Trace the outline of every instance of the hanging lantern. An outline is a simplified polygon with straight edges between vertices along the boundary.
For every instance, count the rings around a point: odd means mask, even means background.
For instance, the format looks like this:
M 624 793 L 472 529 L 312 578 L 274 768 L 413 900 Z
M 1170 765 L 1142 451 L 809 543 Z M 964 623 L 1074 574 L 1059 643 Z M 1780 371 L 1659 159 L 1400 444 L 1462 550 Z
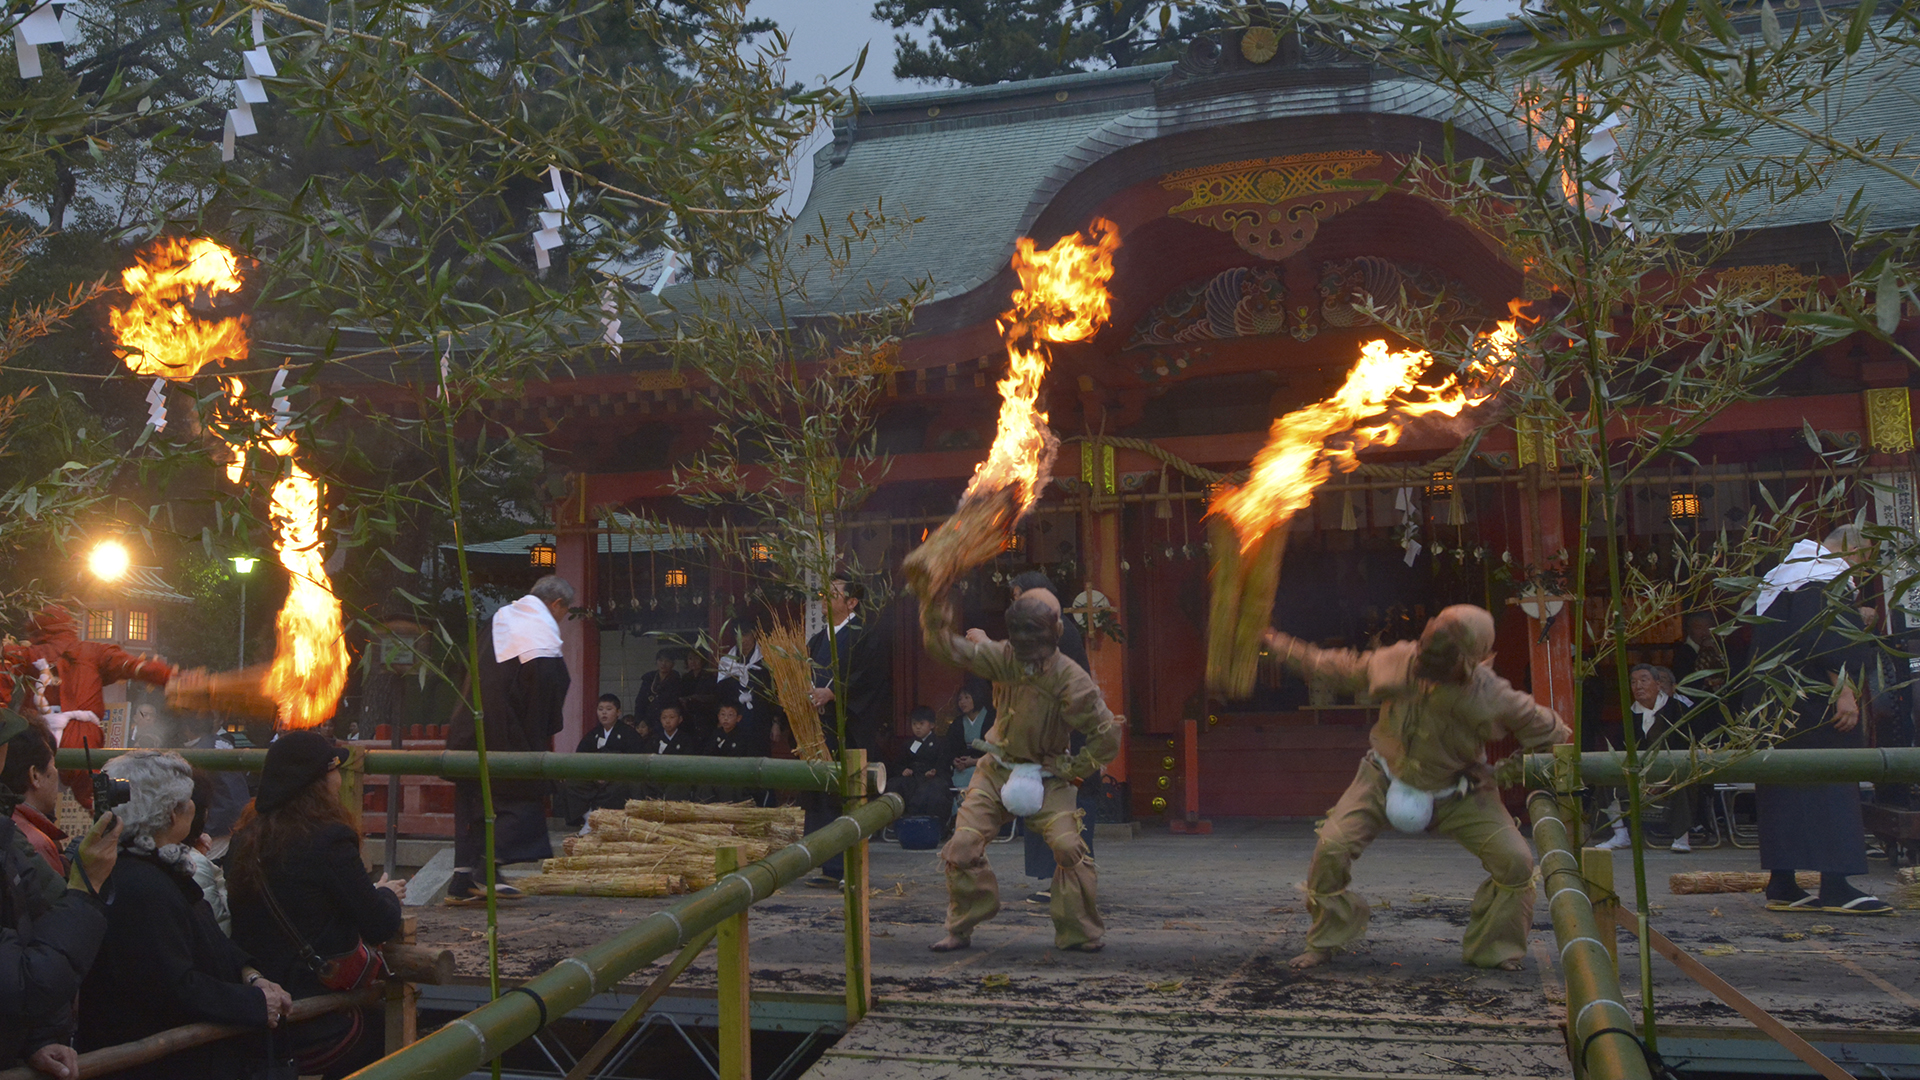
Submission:
M 535 568 L 552 569 L 557 563 L 557 551 L 554 545 L 543 540 L 532 547 L 529 553 L 529 565 Z
M 678 589 L 686 587 L 689 583 L 689 574 L 684 568 L 672 568 L 666 572 L 663 583 L 667 589 Z

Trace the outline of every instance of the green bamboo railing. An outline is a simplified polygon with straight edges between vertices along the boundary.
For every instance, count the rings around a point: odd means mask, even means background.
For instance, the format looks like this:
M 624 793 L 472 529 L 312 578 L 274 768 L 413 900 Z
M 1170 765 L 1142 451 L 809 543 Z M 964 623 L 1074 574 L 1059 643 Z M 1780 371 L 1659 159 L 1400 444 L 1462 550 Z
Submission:
M 613 989 L 627 975 L 685 946 L 690 941 L 808 873 L 836 854 L 844 854 L 901 816 L 905 806 L 898 794 L 886 794 L 856 807 L 823 828 L 641 920 L 610 939 L 566 959 L 540 975 L 405 1048 L 353 1074 L 351 1080 L 457 1080 L 481 1068 L 549 1022 L 559 1019 L 598 993 Z
M 488 752 L 489 773 L 496 779 L 592 780 L 670 784 L 699 784 L 793 791 L 840 791 L 843 771 L 838 763 L 762 758 L 730 758 L 644 754 L 590 754 L 523 752 Z M 364 773 L 379 775 L 406 775 L 464 779 L 478 778 L 478 754 L 472 751 L 421 751 L 368 749 L 365 754 Z M 205 770 L 258 772 L 264 766 L 265 749 L 229 750 L 191 749 L 174 751 L 194 766 Z M 56 762 L 61 769 L 84 769 L 87 755 L 80 750 L 60 750 Z M 122 747 L 91 750 L 93 768 L 127 751 Z

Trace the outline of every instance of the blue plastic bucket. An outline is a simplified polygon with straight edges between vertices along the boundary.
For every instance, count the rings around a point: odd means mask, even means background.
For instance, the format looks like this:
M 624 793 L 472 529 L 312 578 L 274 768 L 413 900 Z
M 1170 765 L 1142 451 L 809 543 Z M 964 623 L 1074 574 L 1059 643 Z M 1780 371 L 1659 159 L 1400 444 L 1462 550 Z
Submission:
M 911 850 L 931 850 L 939 847 L 941 842 L 941 831 L 940 824 L 936 818 L 928 816 L 916 816 L 901 818 L 895 826 L 901 848 Z

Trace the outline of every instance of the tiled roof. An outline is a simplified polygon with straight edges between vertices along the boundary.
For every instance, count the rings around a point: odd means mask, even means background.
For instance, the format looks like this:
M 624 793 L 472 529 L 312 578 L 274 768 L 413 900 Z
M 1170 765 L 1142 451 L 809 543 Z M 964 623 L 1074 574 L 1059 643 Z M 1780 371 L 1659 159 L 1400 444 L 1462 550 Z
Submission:
M 931 281 L 930 307 L 966 296 L 1006 270 L 1017 236 L 1073 227 L 1043 216 L 1077 180 L 1129 157 L 1136 172 L 1162 140 L 1263 129 L 1271 155 L 1333 148 L 1293 142 L 1310 118 L 1354 116 L 1349 138 L 1363 143 L 1378 120 L 1454 121 L 1457 130 L 1495 149 L 1525 136 L 1502 123 L 1462 113 L 1453 97 L 1434 85 L 1323 53 L 1284 76 L 1263 72 L 1259 79 L 1195 78 L 1166 64 L 996 85 L 867 98 L 859 115 L 841 119 L 834 142 L 816 153 L 813 188 L 795 224 L 795 235 L 879 208 L 895 218 L 918 219 L 904 239 L 854 246 L 855 258 L 830 284 L 825 264 L 812 266 L 805 307 L 815 311 L 851 311 L 909 294 L 916 280 Z M 1830 222 L 1858 191 L 1879 228 L 1920 223 L 1920 198 L 1911 184 L 1866 166 L 1844 164 L 1834 169 L 1827 184 L 1767 208 L 1752 208 L 1769 228 Z M 1844 115 L 1832 133 L 1848 141 L 1879 135 L 1903 143 L 1920 115 L 1920 64 L 1884 66 L 1875 83 L 1847 85 Z M 1791 132 L 1775 129 L 1720 151 L 1746 158 L 1790 156 L 1802 149 Z

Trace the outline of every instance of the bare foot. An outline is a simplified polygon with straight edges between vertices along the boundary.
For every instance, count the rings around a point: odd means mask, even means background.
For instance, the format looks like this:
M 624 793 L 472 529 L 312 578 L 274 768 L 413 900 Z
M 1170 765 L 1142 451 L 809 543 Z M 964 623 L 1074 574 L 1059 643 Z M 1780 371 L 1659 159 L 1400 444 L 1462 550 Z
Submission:
M 965 938 L 949 934 L 929 946 L 930 951 L 941 953 L 955 951 L 970 947 L 970 938 Z
M 1305 970 L 1329 964 L 1334 956 L 1332 950 L 1313 949 L 1309 948 L 1289 961 L 1289 966 L 1294 970 Z
M 1520 971 L 1523 967 L 1523 961 L 1517 958 L 1504 960 L 1496 966 L 1501 970 L 1508 971 Z
M 1061 951 L 1071 951 L 1087 953 L 1097 953 L 1104 948 L 1104 940 L 1095 940 L 1061 947 Z

